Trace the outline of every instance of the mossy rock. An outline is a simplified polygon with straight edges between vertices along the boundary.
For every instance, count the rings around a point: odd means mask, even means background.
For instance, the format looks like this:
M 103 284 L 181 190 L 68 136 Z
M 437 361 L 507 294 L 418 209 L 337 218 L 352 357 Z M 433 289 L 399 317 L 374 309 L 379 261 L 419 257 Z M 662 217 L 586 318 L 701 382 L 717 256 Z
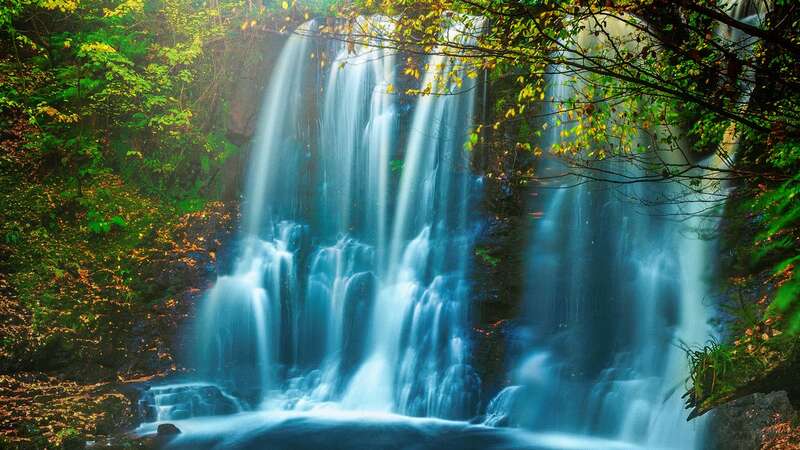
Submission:
M 119 432 L 131 425 L 133 421 L 132 406 L 130 401 L 125 396 L 117 394 L 106 395 L 101 401 L 99 406 L 104 416 L 96 423 L 94 431 L 96 435 L 100 435 L 107 436 Z

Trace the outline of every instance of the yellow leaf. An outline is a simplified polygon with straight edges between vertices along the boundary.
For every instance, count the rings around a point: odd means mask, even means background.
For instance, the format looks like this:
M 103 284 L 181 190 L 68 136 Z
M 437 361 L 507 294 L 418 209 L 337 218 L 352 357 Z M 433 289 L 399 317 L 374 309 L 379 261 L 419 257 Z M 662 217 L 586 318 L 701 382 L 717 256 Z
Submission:
M 100 53 L 115 53 L 116 49 L 108 44 L 100 42 L 89 43 L 81 44 L 81 51 L 87 53 L 91 53 L 95 52 Z
M 289 5 L 287 1 L 283 1 L 282 4 L 282 8 L 285 10 L 287 10 L 289 6 Z
M 395 92 L 395 88 L 394 88 L 393 84 L 389 83 L 387 86 L 386 92 L 389 94 L 393 94 Z

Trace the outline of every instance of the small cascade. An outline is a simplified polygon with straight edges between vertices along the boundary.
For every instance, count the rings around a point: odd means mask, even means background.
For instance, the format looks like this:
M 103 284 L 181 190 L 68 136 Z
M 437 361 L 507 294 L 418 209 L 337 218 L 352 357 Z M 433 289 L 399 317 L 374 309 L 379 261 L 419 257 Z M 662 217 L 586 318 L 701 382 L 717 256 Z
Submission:
M 235 414 L 243 411 L 243 407 L 237 398 L 230 395 L 217 386 L 209 383 L 187 383 L 153 387 L 146 390 L 141 396 L 138 402 L 138 409 L 140 417 L 146 422 L 157 422 L 178 420 L 201 416 L 217 416 Z
M 485 418 L 483 423 L 488 426 L 506 426 L 510 425 L 516 408 L 515 404 L 519 396 L 520 391 L 523 387 L 516 385 L 506 387 L 502 390 L 492 399 L 487 407 Z
M 299 292 L 295 254 L 305 230 L 304 226 L 286 220 L 275 225 L 275 237 L 271 242 L 248 236 L 243 243 L 244 257 L 239 260 L 232 275 L 220 277 L 207 295 L 198 322 L 198 366 L 202 375 L 233 385 L 240 391 L 251 391 L 250 397 L 262 396 L 275 385 L 275 365 L 280 355 L 284 315 L 290 307 L 282 300 Z

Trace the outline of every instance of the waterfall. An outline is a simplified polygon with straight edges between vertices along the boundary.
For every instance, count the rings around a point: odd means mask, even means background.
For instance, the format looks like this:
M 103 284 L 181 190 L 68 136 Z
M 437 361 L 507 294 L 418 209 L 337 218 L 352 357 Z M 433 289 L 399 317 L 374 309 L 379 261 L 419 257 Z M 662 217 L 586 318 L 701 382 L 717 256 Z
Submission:
M 474 181 L 464 146 L 474 111 L 470 80 L 456 93 L 442 74 L 459 69 L 453 57 L 429 56 L 421 83 L 443 94 L 404 98 L 391 92 L 400 68 L 393 53 L 371 46 L 326 42 L 314 37 L 315 23 L 308 22 L 289 38 L 275 67 L 265 98 L 250 164 L 243 219 L 243 235 L 233 273 L 220 277 L 203 302 L 198 323 L 197 366 L 201 376 L 242 395 L 256 409 L 311 409 L 331 407 L 392 412 L 418 416 L 467 417 L 475 413 L 480 380 L 469 365 L 466 333 L 468 285 L 466 275 L 473 235 L 468 212 Z M 390 22 L 380 17 L 361 18 L 356 25 L 376 34 L 386 30 Z M 335 59 L 323 69 L 312 55 L 332 50 Z M 322 89 L 319 105 L 310 100 Z M 406 120 L 411 126 L 402 130 L 396 124 Z M 459 29 L 446 31 L 457 38 Z
M 141 407 L 156 421 L 241 412 L 250 431 L 258 428 L 263 412 L 336 413 L 345 418 L 384 418 L 393 414 L 450 419 L 471 419 L 479 412 L 481 381 L 470 363 L 468 272 L 476 226 L 470 211 L 479 190 L 465 148 L 474 112 L 474 80 L 465 75 L 455 84 L 450 74 L 468 72 L 459 59 L 434 52 L 419 62 L 424 69 L 418 81 L 401 76 L 401 57 L 377 44 L 393 21 L 376 15 L 353 23 L 376 41 L 350 45 L 321 38 L 314 20 L 301 26 L 286 41 L 267 88 L 249 166 L 240 239 L 232 272 L 221 276 L 202 302 L 196 325 L 195 365 L 198 381 L 154 389 Z M 584 448 L 696 448 L 702 443 L 704 421 L 685 422 L 681 397 L 688 364 L 680 344 L 701 344 L 709 335 L 707 306 L 715 242 L 701 238 L 703 229 L 716 224 L 699 214 L 688 217 L 668 200 L 681 196 L 689 213 L 701 211 L 705 197 L 685 195 L 676 183 L 623 184 L 588 182 L 576 176 L 557 178 L 564 161 L 549 155 L 537 164 L 541 179 L 531 190 L 531 220 L 523 314 L 525 348 L 511 375 L 515 382 L 487 403 L 483 430 L 512 424 L 540 434 L 494 429 L 486 442 L 514 435 L 531 446 Z M 571 119 L 557 107 L 574 96 L 574 85 L 561 67 L 548 81 L 544 115 L 557 119 L 538 144 L 545 149 L 561 142 Z M 626 161 L 596 161 L 596 167 L 626 178 L 644 174 Z M 472 33 L 457 22 L 443 32 L 448 39 L 470 43 Z M 434 95 L 406 96 L 405 87 L 429 89 Z M 429 428 L 465 427 L 467 438 L 474 430 L 461 421 Z M 654 204 L 629 199 L 657 199 Z
M 687 358 L 680 344 L 701 345 L 712 332 L 707 324 L 714 243 L 702 238 L 703 227 L 714 226 L 701 216 L 685 215 L 702 210 L 704 198 L 698 195 L 686 196 L 676 182 L 622 184 L 591 182 L 576 176 L 556 177 L 567 170 L 559 157 L 549 156 L 540 161 L 537 171 L 540 180 L 531 191 L 532 224 L 527 260 L 526 314 L 527 354 L 516 367 L 513 376 L 519 385 L 502 391 L 493 402 L 498 409 L 488 419 L 501 420 L 533 430 L 597 436 L 655 448 L 702 448 L 703 420 L 687 423 L 680 396 L 688 375 Z M 571 127 L 567 114 L 558 111 L 558 105 L 569 100 L 575 87 L 565 68 L 555 67 L 548 81 L 549 90 L 543 114 L 557 124 L 546 133 L 540 145 L 545 149 L 563 140 L 561 131 Z M 617 173 L 618 181 L 646 174 L 628 162 L 611 159 L 594 163 L 606 173 Z M 680 206 L 670 202 L 674 198 L 684 198 Z

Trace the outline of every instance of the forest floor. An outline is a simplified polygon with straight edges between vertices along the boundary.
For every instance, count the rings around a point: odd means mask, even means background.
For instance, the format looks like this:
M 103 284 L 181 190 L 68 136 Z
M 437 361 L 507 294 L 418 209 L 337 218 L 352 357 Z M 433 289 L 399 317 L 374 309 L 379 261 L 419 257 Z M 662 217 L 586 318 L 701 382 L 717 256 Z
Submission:
M 73 439 L 81 442 L 117 432 L 132 424 L 134 408 L 125 386 L 139 379 L 181 371 L 179 359 L 184 343 L 176 330 L 193 314 L 195 303 L 216 274 L 217 257 L 225 241 L 232 235 L 238 214 L 236 205 L 211 201 L 187 210 L 173 201 L 147 195 L 109 172 L 84 179 L 79 187 L 47 170 L 46 156 L 27 146 L 25 137 L 36 131 L 22 119 L 0 133 L 0 448 L 57 448 Z

